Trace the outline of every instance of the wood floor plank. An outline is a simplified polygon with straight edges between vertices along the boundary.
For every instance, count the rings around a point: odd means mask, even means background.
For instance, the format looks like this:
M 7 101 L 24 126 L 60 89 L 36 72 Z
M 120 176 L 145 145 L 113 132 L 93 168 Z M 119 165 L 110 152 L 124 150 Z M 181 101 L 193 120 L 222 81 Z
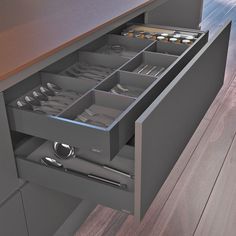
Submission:
M 230 94 L 226 99 L 221 108 L 213 119 L 205 134 L 193 155 L 189 163 L 177 184 L 161 213 L 151 234 L 149 235 L 157 235 L 174 236 L 179 235 L 184 236 L 184 235 L 188 236 L 193 234 L 210 195 L 216 179 L 223 164 L 227 153 L 230 147 L 236 131 L 236 127 L 234 123 L 236 119 L 236 88 L 231 88 Z
M 111 222 L 111 219 L 116 215 L 117 211 L 114 210 L 109 208 L 98 205 L 94 210 L 89 216 L 80 228 L 79 231 L 76 232 L 75 236 L 99 236 L 103 235 L 104 232 L 107 227 Z
M 221 27 L 222 23 L 226 21 L 226 18 L 229 19 L 233 20 L 233 24 L 230 41 L 228 56 L 225 78 L 224 84 L 223 88 L 222 88 L 211 106 L 205 116 L 206 119 L 211 120 L 216 111 L 221 104 L 226 93 L 228 89 L 236 75 L 236 60 L 235 62 L 236 54 L 236 46 L 234 42 L 235 42 L 236 38 L 236 27 L 233 26 L 236 22 L 236 7 L 232 8 L 232 3 L 230 9 L 226 14 L 225 14 L 218 19 L 219 17 L 216 15 L 212 15 L 210 19 L 209 20 L 210 22 L 215 22 L 219 26 L 215 27 L 216 26 L 211 23 L 211 27 L 207 24 L 206 26 L 206 21 L 202 21 L 202 28 L 203 30 L 209 28 L 211 32 L 215 32 L 217 30 Z M 216 1 L 212 1 L 212 4 L 216 5 Z M 221 5 L 217 7 L 220 8 Z
M 236 220 L 236 202 L 235 200 L 236 192 L 236 139 L 235 137 L 234 140 L 228 155 L 227 155 L 225 163 L 219 176 L 213 191 L 204 212 L 194 236 L 236 236 L 236 228 L 235 224 Z

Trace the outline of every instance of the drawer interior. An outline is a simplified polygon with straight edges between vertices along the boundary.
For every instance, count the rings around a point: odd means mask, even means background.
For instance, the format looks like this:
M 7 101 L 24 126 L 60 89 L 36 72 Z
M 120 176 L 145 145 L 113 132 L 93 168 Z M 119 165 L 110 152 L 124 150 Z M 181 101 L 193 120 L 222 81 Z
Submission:
M 194 56 L 207 41 L 208 33 L 193 31 L 198 36 L 193 43 L 188 45 L 180 43 L 164 42 L 147 38 L 124 36 L 127 26 L 124 28 L 103 36 L 47 67 L 4 92 L 5 99 L 8 106 L 8 115 L 11 130 L 47 140 L 66 143 L 75 147 L 99 154 L 101 159 L 112 160 L 134 135 L 134 122 Z M 167 32 L 180 32 L 180 30 L 166 28 Z M 42 93 L 47 96 L 34 97 L 35 93 Z
M 132 72 L 136 74 L 142 74 L 155 77 L 159 77 L 168 67 L 176 61 L 178 57 L 177 56 L 159 53 L 146 52 L 142 52 L 144 53 L 140 54 L 121 68 L 121 70 Z
M 25 81 L 21 84 L 17 84 L 15 89 L 9 91 L 7 99 L 11 100 L 10 101 L 8 106 L 17 108 L 19 100 L 26 105 L 26 95 L 32 99 L 32 102 L 39 101 L 43 104 L 41 106 L 45 106 L 47 105 L 54 106 L 58 109 L 57 113 L 53 113 L 55 116 L 66 110 L 70 105 L 84 95 L 93 88 L 96 84 L 96 82 L 91 80 L 86 79 L 82 80 L 76 80 L 70 77 L 47 73 L 43 72 L 39 72 L 31 78 L 28 78 L 27 82 Z M 70 97 L 64 97 L 59 95 L 55 97 L 52 95 L 46 96 L 41 92 L 41 88 L 47 88 L 48 83 L 57 85 L 60 89 L 62 87 L 65 92 L 69 91 L 73 91 Z M 24 107 L 24 105 L 21 110 L 34 112 L 33 108 L 34 109 L 40 106 L 31 106 L 32 110 L 28 109 L 28 106 Z M 14 93 L 17 89 L 18 93 Z M 27 83 L 27 86 L 24 84 Z M 47 114 L 50 115 L 50 113 Z
M 117 55 L 109 55 L 91 52 L 88 51 L 84 52 L 79 50 L 69 55 L 44 69 L 43 71 L 55 74 L 63 75 L 80 79 L 88 79 L 97 83 L 101 82 L 103 80 L 128 61 L 128 59 Z
M 150 77 L 139 75 L 138 77 L 136 74 L 123 71 L 119 71 L 114 74 L 107 80 L 102 83 L 98 86 L 97 85 L 97 90 L 99 90 L 109 92 L 115 94 L 121 94 L 121 95 L 130 97 L 135 98 L 139 97 L 155 80 L 157 78 L 153 77 L 149 76 Z
M 79 197 L 117 209 L 122 210 L 126 212 L 133 213 L 134 189 L 134 147 L 128 145 L 124 146 L 116 157 L 111 161 L 109 161 L 105 158 L 97 158 L 96 153 L 91 153 L 86 150 L 80 149 L 75 149 L 75 155 L 77 155 L 67 159 L 59 158 L 55 151 L 53 142 L 33 137 L 27 137 L 16 146 L 15 153 L 19 177 L 34 183 L 63 192 L 76 197 Z M 47 157 L 52 158 L 64 166 L 62 167 L 48 166 L 42 163 L 42 158 Z M 114 196 L 118 197 L 119 201 L 114 201 Z M 109 181 L 104 183 L 104 179 Z M 93 178 L 93 176 L 98 177 L 100 178 Z
M 83 124 L 83 125 L 99 127 L 107 128 L 108 127 L 115 124 L 120 115 L 134 102 L 134 99 L 130 97 L 127 97 L 110 93 L 107 93 L 102 91 L 94 90 L 87 94 L 81 99 L 76 103 L 64 112 L 61 116 L 62 117 L 67 119 L 74 120 Z
M 149 47 L 147 49 L 148 52 L 152 52 L 156 53 L 167 54 L 171 55 L 180 56 L 189 46 L 190 45 L 180 44 L 176 44 L 163 42 L 157 41 L 159 42 L 156 42 Z

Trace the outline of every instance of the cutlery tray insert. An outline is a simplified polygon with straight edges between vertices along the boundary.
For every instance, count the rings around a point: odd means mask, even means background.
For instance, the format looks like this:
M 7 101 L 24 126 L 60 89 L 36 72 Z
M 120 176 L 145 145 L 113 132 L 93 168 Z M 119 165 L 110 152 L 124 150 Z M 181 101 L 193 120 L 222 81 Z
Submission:
M 133 98 L 117 95 L 112 94 L 101 91 L 93 90 L 86 95 L 71 106 L 64 112 L 59 116 L 66 119 L 74 120 L 84 125 L 100 127 L 107 128 L 117 125 L 117 121 L 118 121 L 121 114 L 134 102 Z M 82 135 L 85 137 L 87 134 Z M 125 132 L 122 129 L 121 132 Z
M 43 71 L 31 76 L 20 83 L 3 93 L 8 104 L 8 115 L 11 130 L 48 140 L 64 143 L 96 153 L 99 158 L 105 158 L 108 160 L 112 160 L 120 150 L 130 139 L 134 134 L 135 121 L 175 77 L 194 56 L 207 41 L 207 34 L 201 36 L 191 45 L 185 48 L 177 44 L 167 45 L 151 40 L 124 37 L 126 36 L 108 34 L 98 39 L 84 47 L 66 56 L 60 60 L 46 67 Z M 81 96 L 64 109 L 55 115 L 43 115 L 30 111 L 17 108 L 14 102 L 19 98 L 23 97 L 42 84 L 41 80 L 56 84 L 64 89 L 76 90 L 77 92 L 81 92 Z M 119 53 L 112 54 L 105 54 L 100 50 L 107 45 L 109 49 L 111 45 L 120 45 L 136 53 L 130 58 Z M 80 76 L 68 74 L 65 72 L 73 70 L 77 73 L 78 64 L 89 66 L 89 76 Z M 100 67 L 110 69 L 110 73 L 97 80 L 92 76 Z M 118 86 L 132 90 L 136 94 L 122 93 L 112 93 L 111 89 Z M 150 67 L 140 73 L 133 71 L 143 63 L 147 63 Z M 166 68 L 157 76 L 153 73 L 146 73 L 154 68 L 153 72 L 160 67 Z M 82 71 L 84 74 L 84 68 L 79 67 Z M 115 51 L 120 51 L 115 47 Z M 97 113 L 102 113 L 102 115 L 97 115 Z M 174 49 L 175 45 L 178 49 Z
M 128 96 L 133 98 L 137 98 L 138 97 L 154 82 L 156 78 L 149 76 L 139 75 L 138 77 L 136 74 L 123 71 L 118 71 L 120 72 L 117 72 L 111 76 L 109 78 L 99 85 L 98 85 L 96 89 L 99 90 L 106 91 L 115 94 L 119 94 L 124 96 Z
M 128 38 L 118 35 L 108 34 L 91 43 L 87 45 L 83 48 L 80 50 L 85 51 L 87 51 L 99 53 L 108 55 L 117 56 L 115 55 L 121 56 L 121 57 L 130 59 L 137 55 L 140 52 L 146 48 L 154 42 L 151 40 L 146 40 L 146 41 L 139 39 L 132 38 Z
M 57 115 L 58 115 L 65 110 L 75 101 L 81 97 L 94 87 L 97 84 L 93 81 L 89 80 L 77 80 L 70 77 L 57 75 L 43 72 L 39 72 L 32 77 L 22 83 L 18 84 L 14 87 L 10 89 L 7 95 L 6 99 L 12 100 L 9 104 L 10 107 L 18 108 L 16 102 L 21 101 L 25 102 L 25 97 L 28 96 L 32 97 L 35 100 L 40 100 L 33 95 L 33 92 L 37 91 L 40 95 L 44 95 L 40 91 L 40 87 L 47 88 L 47 83 L 51 83 L 56 85 L 60 87 L 64 91 L 70 91 L 72 90 L 77 93 L 73 99 L 66 99 L 60 96 L 60 100 L 57 96 L 42 96 L 43 98 L 47 97 L 48 101 L 42 101 L 40 106 L 45 106 L 49 105 L 53 107 L 53 106 L 57 106 L 51 101 L 58 101 L 59 105 L 65 102 L 65 106 L 63 106 L 61 110 Z M 29 111 L 23 108 L 24 112 L 35 112 L 33 111 Z
M 159 41 L 156 42 L 148 47 L 146 51 L 153 52 L 155 52 L 159 53 L 172 55 L 179 56 L 190 47 L 189 45 L 181 44 L 168 43 Z
M 88 79 L 96 82 L 97 84 L 102 81 L 117 69 L 127 62 L 129 60 L 126 58 L 124 58 L 117 55 L 107 55 L 99 54 L 91 52 L 86 52 L 76 51 L 48 67 L 43 70 L 47 72 L 73 77 L 80 79 Z
M 178 56 L 163 54 L 159 53 L 147 52 L 145 51 L 130 61 L 120 69 L 122 70 L 132 72 L 137 74 L 141 74 L 148 75 L 156 77 L 160 76 L 169 66 L 173 64 L 178 57 Z

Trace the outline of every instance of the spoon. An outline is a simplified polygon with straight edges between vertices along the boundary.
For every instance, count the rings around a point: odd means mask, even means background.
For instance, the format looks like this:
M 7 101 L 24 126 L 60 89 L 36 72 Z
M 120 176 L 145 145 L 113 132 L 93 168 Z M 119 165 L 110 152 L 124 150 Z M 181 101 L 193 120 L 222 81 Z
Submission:
M 77 98 L 79 94 L 76 91 L 72 90 L 64 90 L 60 87 L 57 85 L 53 83 L 49 83 L 49 82 L 45 85 L 47 85 L 47 87 L 55 93 L 57 94 L 57 93 L 61 94 L 60 93 L 62 94 L 73 98 L 73 97 Z
M 120 84 L 119 83 L 116 85 L 118 89 L 119 89 L 123 92 L 128 92 L 130 90 L 127 88 L 125 88 Z
M 85 113 L 92 117 L 95 116 L 101 116 L 102 118 L 102 116 L 110 120 L 110 122 L 114 121 L 114 117 L 111 116 L 106 114 L 101 113 L 97 113 L 92 110 L 88 108 L 84 110 Z
M 72 101 L 69 99 L 63 97 L 57 96 L 59 97 L 53 96 L 47 96 L 37 91 L 33 91 L 33 97 L 41 101 L 54 101 L 59 103 L 60 104 L 64 104 L 62 105 L 68 106 Z
M 40 102 L 41 106 L 50 106 L 54 108 L 62 109 L 63 110 L 65 109 L 67 105 L 70 105 L 67 103 L 61 103 L 61 102 L 56 100 L 55 98 L 55 100 L 51 100 L 49 101 L 48 97 L 46 97 L 46 96 L 35 91 L 33 91 L 33 96 L 32 100 L 33 99 Z M 47 100 L 45 100 L 45 96 L 46 98 Z
M 75 158 L 82 159 L 82 160 L 87 162 L 98 166 L 115 173 L 125 176 L 129 178 L 133 178 L 134 177 L 130 174 L 114 168 L 109 166 L 105 165 L 95 162 L 92 161 L 76 155 L 75 148 L 67 144 L 60 143 L 58 142 L 54 142 L 53 147 L 54 152 L 57 157 L 61 159 L 66 159 Z
M 86 117 L 82 115 L 78 115 L 80 116 L 77 116 L 75 120 L 78 121 L 82 121 L 84 123 L 89 123 L 93 125 L 100 126 L 104 127 L 104 128 L 108 127 L 108 125 L 102 122 L 96 121 L 95 121 Z
M 60 112 L 61 110 L 62 112 L 65 107 L 64 105 L 54 102 L 51 103 L 53 104 L 48 104 L 48 103 L 44 101 L 40 101 L 30 96 L 25 96 L 25 101 L 29 104 L 33 106 L 39 106 L 48 107 L 59 111 Z M 58 107 L 55 107 L 56 106 Z
M 54 159 L 46 156 L 46 157 L 41 158 L 41 163 L 47 166 L 50 166 L 58 168 L 70 173 L 77 174 L 88 177 L 89 178 L 97 180 L 101 182 L 115 186 L 124 189 L 128 187 L 124 184 L 120 184 L 122 183 L 105 178 L 95 175 L 91 174 L 87 174 L 82 172 L 73 170 L 68 168 L 65 168 L 61 163 Z
M 78 97 L 76 97 L 72 95 L 72 96 L 61 93 L 63 92 L 58 92 L 54 90 L 49 89 L 45 87 L 42 86 L 39 88 L 41 93 L 47 96 L 51 96 L 62 97 L 67 98 L 73 101 L 74 100 L 77 98 Z
M 56 116 L 58 113 L 58 112 L 49 108 L 50 109 L 46 109 L 42 107 L 36 107 L 29 104 L 23 101 L 18 100 L 17 103 L 17 107 L 21 109 L 24 109 L 32 111 L 39 113 L 52 115 Z

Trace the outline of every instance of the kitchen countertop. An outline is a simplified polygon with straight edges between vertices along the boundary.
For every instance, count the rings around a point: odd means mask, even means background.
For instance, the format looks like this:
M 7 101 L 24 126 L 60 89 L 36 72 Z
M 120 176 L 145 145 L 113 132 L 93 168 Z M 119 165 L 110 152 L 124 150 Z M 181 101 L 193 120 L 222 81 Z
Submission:
M 1 1 L 0 14 L 3 20 L 0 24 L 0 80 L 6 79 L 61 50 L 81 39 L 83 39 L 113 22 L 139 9 L 141 9 L 161 0 L 97 0 L 50 0 L 52 1 L 42 0 L 33 1 L 23 0 L 18 2 L 5 0 Z

